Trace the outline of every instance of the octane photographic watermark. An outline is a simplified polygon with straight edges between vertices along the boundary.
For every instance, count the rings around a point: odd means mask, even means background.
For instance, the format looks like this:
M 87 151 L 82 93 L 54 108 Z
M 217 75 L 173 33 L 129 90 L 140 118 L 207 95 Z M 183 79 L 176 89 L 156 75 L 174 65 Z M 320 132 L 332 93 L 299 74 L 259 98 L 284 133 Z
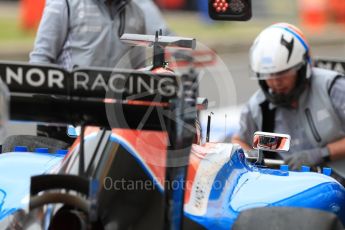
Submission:
M 169 78 L 160 78 L 161 70 L 154 73 L 149 73 L 153 58 L 152 52 L 142 60 L 140 55 L 135 56 L 138 66 L 145 66 L 146 73 L 151 77 L 150 81 L 138 80 L 134 81 L 130 77 L 127 80 L 121 79 L 117 82 L 116 89 L 121 86 L 137 93 L 128 95 L 124 91 L 123 98 L 116 98 L 122 100 L 124 104 L 136 104 L 140 106 L 147 106 L 143 115 L 131 114 L 136 117 L 137 127 L 130 127 L 125 106 L 118 105 L 114 106 L 110 104 L 106 106 L 106 111 L 108 120 L 111 127 L 126 126 L 140 132 L 135 132 L 135 141 L 121 141 L 124 145 L 128 144 L 138 155 L 149 150 L 152 154 L 144 159 L 147 164 L 166 167 L 173 167 L 184 166 L 188 164 L 189 154 L 184 154 L 183 151 L 189 151 L 190 145 L 187 145 L 179 149 L 170 150 L 170 159 L 167 166 L 166 155 L 166 149 L 172 145 L 169 138 L 170 133 L 166 132 L 146 131 L 143 130 L 146 125 L 154 119 L 159 123 L 162 131 L 168 131 L 168 126 L 167 119 L 175 122 L 190 132 L 196 133 L 195 124 L 188 124 L 183 122 L 180 115 L 187 115 L 191 113 L 193 109 L 187 107 L 181 111 L 165 109 L 166 101 L 162 101 L 162 96 L 179 96 L 182 83 L 178 80 Z M 199 115 L 197 119 L 200 121 L 203 132 L 202 139 L 205 140 L 206 114 L 230 104 L 235 106 L 237 102 L 237 93 L 234 81 L 228 68 L 218 55 L 216 55 L 214 51 L 201 43 L 197 43 L 197 49 L 193 51 L 192 50 L 166 49 L 168 66 L 163 73 L 177 76 L 181 76 L 185 74 L 191 74 L 192 69 L 197 75 L 197 80 L 188 88 L 198 92 L 199 97 L 203 97 L 208 99 L 208 110 L 195 113 Z M 135 51 L 136 47 L 120 60 L 118 66 L 115 67 L 114 72 L 120 68 L 133 69 L 133 56 L 129 53 Z M 113 92 L 108 91 L 106 98 L 114 98 Z M 212 124 L 216 125 L 220 122 L 215 120 Z M 191 62 L 189 57 L 195 59 Z M 175 132 L 182 132 L 180 129 Z M 182 136 L 182 133 L 176 135 Z
M 121 179 L 114 179 L 110 177 L 105 177 L 103 181 L 103 189 L 107 191 L 150 191 L 159 189 L 160 186 L 152 180 L 128 180 L 123 178 Z M 172 181 L 164 181 L 163 187 L 166 188 L 170 190 L 178 190 L 182 188 L 186 191 L 186 188 L 192 189 L 194 182 L 195 181 L 186 180 L 184 184 L 180 181 L 174 180 Z M 213 190 L 222 190 L 224 187 L 224 183 L 218 180 L 214 180 L 209 186 Z M 197 188 L 200 189 L 200 186 Z M 208 188 L 203 188 L 206 189 Z

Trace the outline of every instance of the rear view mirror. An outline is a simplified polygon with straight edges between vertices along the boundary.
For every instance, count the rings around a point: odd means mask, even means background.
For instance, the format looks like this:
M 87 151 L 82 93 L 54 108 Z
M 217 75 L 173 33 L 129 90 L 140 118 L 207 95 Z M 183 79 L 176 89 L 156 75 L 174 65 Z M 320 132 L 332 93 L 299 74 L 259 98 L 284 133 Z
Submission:
M 67 131 L 68 136 L 72 138 L 77 138 L 80 134 L 81 128 L 79 127 L 75 127 L 71 125 L 69 125 Z
M 289 135 L 283 134 L 272 133 L 264 132 L 256 132 L 254 133 L 253 144 L 253 148 L 256 149 L 265 151 L 280 152 L 285 152 L 289 151 L 290 147 L 290 142 L 291 138 Z
M 197 100 L 196 104 L 197 108 L 198 111 L 205 110 L 209 109 L 208 108 L 208 100 L 209 99 L 205 98 L 198 97 Z

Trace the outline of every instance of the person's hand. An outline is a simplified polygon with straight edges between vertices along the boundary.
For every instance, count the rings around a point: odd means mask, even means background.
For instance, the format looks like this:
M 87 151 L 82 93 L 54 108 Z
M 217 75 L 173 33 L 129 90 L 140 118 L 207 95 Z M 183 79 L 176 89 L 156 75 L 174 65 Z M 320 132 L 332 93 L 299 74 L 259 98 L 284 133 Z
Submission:
M 286 164 L 290 165 L 289 166 L 290 170 L 298 170 L 300 169 L 302 165 L 313 166 L 319 165 L 320 164 L 324 161 L 324 157 L 329 156 L 329 153 L 327 147 L 323 147 L 325 148 L 319 148 L 311 149 L 293 153 L 292 155 L 285 159 Z

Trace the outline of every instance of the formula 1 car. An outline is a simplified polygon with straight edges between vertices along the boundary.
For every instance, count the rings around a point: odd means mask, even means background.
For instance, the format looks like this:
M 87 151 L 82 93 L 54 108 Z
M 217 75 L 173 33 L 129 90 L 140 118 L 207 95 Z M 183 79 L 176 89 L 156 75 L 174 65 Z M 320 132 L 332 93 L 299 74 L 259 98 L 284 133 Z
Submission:
M 282 210 L 279 229 L 295 228 L 303 225 L 297 212 L 307 216 L 309 229 L 322 228 L 320 222 L 333 227 L 345 224 L 345 188 L 329 176 L 329 170 L 325 169 L 325 175 L 309 172 L 309 167 L 303 167 L 300 172 L 291 172 L 285 165 L 278 170 L 267 168 L 259 158 L 257 162 L 251 163 L 239 145 L 223 143 L 208 143 L 201 145 L 197 140 L 196 120 L 198 111 L 196 80 L 198 75 L 193 70 L 180 76 L 169 70 L 165 71 L 164 48 L 170 45 L 187 48 L 195 47 L 195 39 L 157 36 L 140 36 L 126 35 L 131 42 L 154 46 L 156 60 L 150 71 L 135 71 L 91 68 L 77 69 L 70 73 L 51 66 L 36 66 L 20 63 L 0 63 L 0 76 L 10 91 L 11 120 L 34 121 L 64 125 L 70 124 L 82 126 L 80 134 L 68 152 L 64 151 L 49 154 L 46 149 L 38 149 L 36 153 L 28 153 L 17 147 L 15 152 L 3 153 L 0 158 L 2 172 L 0 179 L 0 189 L 2 196 L 0 211 L 0 229 L 24 229 L 37 226 L 44 229 L 179 229 L 251 229 L 242 214 L 261 207 L 258 216 L 268 213 L 264 218 L 268 223 L 273 213 L 266 212 L 271 206 L 276 214 Z M 288 136 L 258 132 L 255 137 L 259 154 L 264 150 L 287 151 L 289 144 Z M 287 224 L 283 217 L 291 214 L 291 208 L 294 215 Z M 255 223 L 259 230 L 260 223 Z

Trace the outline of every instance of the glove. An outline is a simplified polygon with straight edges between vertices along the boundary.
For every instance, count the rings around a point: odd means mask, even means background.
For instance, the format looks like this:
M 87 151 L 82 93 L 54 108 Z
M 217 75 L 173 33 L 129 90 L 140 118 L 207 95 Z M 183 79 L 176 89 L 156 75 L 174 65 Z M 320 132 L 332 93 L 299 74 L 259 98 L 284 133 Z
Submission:
M 319 165 L 320 164 L 324 162 L 324 159 L 330 155 L 327 147 L 323 147 L 325 148 L 319 148 L 311 149 L 293 153 L 292 155 L 285 159 L 286 164 L 288 164 L 291 171 L 292 170 L 296 170 L 300 169 L 302 165 L 313 166 Z

